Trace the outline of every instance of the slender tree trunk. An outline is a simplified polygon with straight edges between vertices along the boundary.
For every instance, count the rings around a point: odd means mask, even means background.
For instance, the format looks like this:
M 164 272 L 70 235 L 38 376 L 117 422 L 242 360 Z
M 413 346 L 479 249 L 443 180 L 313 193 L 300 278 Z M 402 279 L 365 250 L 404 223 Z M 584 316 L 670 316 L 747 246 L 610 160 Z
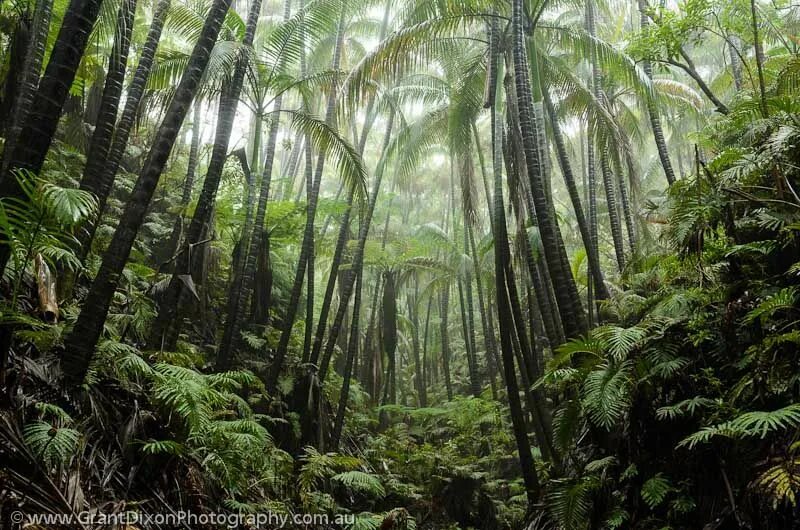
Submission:
M 486 362 L 492 392 L 492 396 L 496 399 L 496 374 L 497 368 L 496 361 L 496 346 L 494 334 L 494 330 L 489 328 L 484 295 L 484 289 L 472 225 L 468 223 L 466 228 L 473 268 L 475 275 L 479 306 L 479 313 L 484 341 Z
M 85 302 L 72 332 L 66 339 L 62 364 L 69 384 L 79 384 L 84 378 L 100 335 L 119 279 L 160 177 L 185 117 L 198 90 L 212 50 L 232 0 L 215 0 L 206 19 L 202 30 L 174 96 L 167 110 L 145 164 L 131 194 L 130 199 Z
M 0 175 L 4 175 L 8 170 L 7 164 L 11 162 L 9 154 L 14 151 L 16 142 L 33 102 L 39 82 L 45 51 L 53 4 L 52 0 L 37 0 L 34 10 L 34 14 L 30 30 L 30 36 L 22 64 L 22 74 L 13 107 L 11 119 L 6 135 L 2 160 Z
M 756 0 L 750 0 L 751 19 L 755 56 L 759 86 L 759 92 L 761 111 L 764 118 L 769 117 L 769 112 L 767 102 L 766 87 L 764 71 L 764 64 L 765 60 L 764 56 L 763 45 L 759 33 L 759 25 Z
M 671 185 L 675 182 L 675 177 L 670 158 L 656 102 L 653 98 L 648 97 L 646 104 L 651 127 L 659 158 L 668 184 Z M 648 5 L 647 0 L 636 0 L 640 15 L 640 30 L 645 34 L 649 25 L 649 17 L 647 13 Z M 642 67 L 648 78 L 652 80 L 652 64 L 646 60 L 642 62 Z
M 178 312 L 179 304 L 187 286 L 186 276 L 192 269 L 191 256 L 196 252 L 194 247 L 200 243 L 210 224 L 211 217 L 225 162 L 228 155 L 228 148 L 238 105 L 248 67 L 246 56 L 242 56 L 237 61 L 231 79 L 223 85 L 218 114 L 217 128 L 211 156 L 200 196 L 187 232 L 186 243 L 176 262 L 175 271 L 159 305 L 159 313 L 153 324 L 150 340 L 150 347 L 174 350 L 181 327 L 182 319 Z M 254 0 L 250 7 L 242 43 L 245 48 L 252 47 L 261 11 L 261 0 Z
M 114 44 L 111 53 L 95 129 L 92 136 L 80 188 L 93 193 L 97 195 L 100 191 L 102 172 L 108 161 L 108 155 L 114 133 L 126 69 L 136 7 L 136 0 L 123 0 L 119 8 Z
M 492 154 L 495 184 L 494 199 L 495 273 L 498 316 L 500 328 L 500 347 L 503 359 L 503 365 L 512 425 L 520 461 L 521 471 L 525 485 L 529 505 L 533 505 L 538 499 L 540 494 L 540 482 L 535 467 L 520 399 L 514 360 L 512 337 L 513 332 L 512 325 L 513 320 L 506 289 L 505 264 L 510 262 L 510 254 L 506 253 L 508 238 L 505 221 L 505 208 L 503 200 L 501 165 L 501 157 L 498 152 L 500 140 L 500 126 L 497 119 L 496 102 L 491 111 L 492 131 Z M 521 0 L 512 0 L 517 18 L 521 16 Z M 491 60 L 495 68 L 498 68 L 497 50 L 493 50 Z
M 587 327 L 574 279 L 569 269 L 565 270 L 561 261 L 557 231 L 559 230 L 557 222 L 553 217 L 542 172 L 542 162 L 539 158 L 533 112 L 531 106 L 531 90 L 523 24 L 523 0 L 512 0 L 512 15 L 514 74 L 518 103 L 519 118 L 528 175 L 531 185 L 536 217 L 543 246 L 545 261 L 553 282 L 559 310 L 565 333 L 568 338 L 578 337 L 586 332 Z
M 415 375 L 415 383 L 419 406 L 423 408 L 427 406 L 427 401 L 426 388 L 424 384 L 422 362 L 420 356 L 420 332 L 419 309 L 419 279 L 417 275 L 414 276 L 414 295 L 407 298 L 409 315 L 413 328 L 411 333 L 412 339 L 412 351 L 414 359 Z M 356 295 L 358 295 L 358 285 L 357 287 Z
M 625 260 L 622 227 L 619 217 L 614 181 L 610 165 L 608 148 L 604 146 L 601 150 L 600 157 L 601 172 L 606 198 L 615 253 L 619 270 L 623 270 L 625 266 Z M 592 92 L 599 103 L 605 106 L 607 101 L 603 91 L 601 74 L 596 55 L 592 53 L 590 59 L 592 74 Z M 585 14 L 587 31 L 592 37 L 596 39 L 596 17 L 594 0 L 590 0 L 586 5 L 586 10 Z
M 312 251 L 316 213 L 320 187 L 324 166 L 325 158 L 324 153 L 320 153 L 315 169 L 315 174 L 307 207 L 307 216 L 299 260 L 286 310 L 284 325 L 270 371 L 267 382 L 267 388 L 274 389 L 283 366 L 285 360 L 302 290 L 309 257 Z M 346 10 L 343 5 L 337 27 L 331 70 L 335 71 L 339 69 L 344 36 Z M 325 120 L 330 127 L 335 127 L 336 93 L 337 88 L 335 82 L 328 97 Z
M 169 255 L 166 257 L 171 258 L 179 248 L 181 243 L 184 229 L 184 213 L 190 202 L 194 184 L 199 157 L 200 137 L 200 124 L 202 108 L 202 99 L 196 98 L 194 105 L 192 131 L 192 137 L 187 164 L 187 172 L 184 180 L 180 202 L 180 212 L 176 218 L 167 248 Z M 251 174 L 248 170 L 246 174 Z
M 604 281 L 600 265 L 598 248 L 592 239 L 589 224 L 585 216 L 579 193 L 556 114 L 549 92 L 545 90 L 543 93 L 545 105 L 550 118 L 557 156 L 561 170 L 572 204 L 581 237 L 587 254 L 589 270 L 597 288 L 597 295 L 599 299 L 608 299 L 609 295 Z
M 449 309 L 449 285 L 444 287 L 441 297 L 440 331 L 441 335 L 441 351 L 443 372 L 448 401 L 452 401 L 454 396 L 451 377 L 450 366 L 449 325 L 448 319 Z
M 468 346 L 467 350 L 471 392 L 476 397 L 480 396 L 481 388 L 481 384 L 477 358 L 477 344 L 475 332 L 474 307 L 472 285 L 472 273 L 467 270 L 463 283 L 463 294 L 459 293 L 464 299 L 462 302 L 462 311 L 465 315 L 464 321 L 465 325 L 465 335 L 467 339 Z M 464 214 L 464 252 L 468 257 L 470 252 L 468 242 L 466 208 Z
M 150 76 L 155 55 L 169 8 L 172 0 L 159 0 L 154 10 L 153 17 L 138 63 L 135 73 L 126 93 L 125 106 L 116 128 L 113 141 L 107 157 L 107 162 L 102 170 L 102 174 L 95 192 L 97 196 L 98 206 L 96 215 L 85 223 L 80 239 L 84 254 L 88 253 L 101 218 L 104 213 L 111 190 L 126 149 L 131 131 L 136 118 L 145 87 Z
M 387 124 L 381 152 L 381 157 L 376 168 L 374 181 L 363 220 L 359 228 L 357 244 L 353 254 L 352 261 L 354 267 L 358 267 L 363 259 L 365 246 L 384 173 L 389 144 L 396 114 L 391 110 Z M 336 341 L 341 328 L 347 306 L 353 289 L 354 279 L 351 275 L 347 275 L 341 290 L 339 305 L 330 329 L 329 336 L 322 353 L 319 365 L 320 373 L 320 380 L 324 381 Z
M 353 363 L 358 354 L 359 332 L 359 316 L 361 302 L 362 286 L 362 270 L 350 272 L 358 276 L 355 292 L 352 315 L 350 334 L 348 342 L 342 387 L 332 437 L 332 442 L 331 446 L 333 450 L 338 449 L 342 431 L 344 426 L 346 407 L 349 396 L 350 384 L 353 371 Z

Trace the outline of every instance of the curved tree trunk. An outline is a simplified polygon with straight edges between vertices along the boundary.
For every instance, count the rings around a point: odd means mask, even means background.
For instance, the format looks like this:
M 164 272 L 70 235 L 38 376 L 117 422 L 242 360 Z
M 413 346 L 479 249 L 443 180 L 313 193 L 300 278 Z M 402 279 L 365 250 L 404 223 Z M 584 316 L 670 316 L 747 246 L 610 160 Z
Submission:
M 172 0 L 160 0 L 155 8 L 150 27 L 142 49 L 134 76 L 126 93 L 125 106 L 116 128 L 112 144 L 95 191 L 98 203 L 98 207 L 95 217 L 87 221 L 83 228 L 80 240 L 84 255 L 88 254 L 96 229 L 105 210 L 107 201 L 127 146 L 128 141 L 152 67 L 155 55 L 169 8 Z
M 309 258 L 313 248 L 316 213 L 325 159 L 324 153 L 320 153 L 315 168 L 315 173 L 307 206 L 307 216 L 299 260 L 286 310 L 283 328 L 267 382 L 268 389 L 274 389 L 283 366 L 285 360 L 302 290 Z M 346 8 L 342 6 L 340 17 L 338 22 L 331 69 L 335 71 L 339 69 L 344 37 Z M 334 82 L 328 97 L 325 118 L 326 123 L 330 126 L 335 128 L 336 93 L 337 88 Z
M 667 180 L 668 184 L 671 185 L 675 182 L 675 177 L 658 111 L 658 108 L 653 98 L 648 98 L 646 103 L 649 118 L 659 158 Z M 637 0 L 637 4 L 640 15 L 640 30 L 645 33 L 649 25 L 649 17 L 647 13 L 648 5 L 647 0 Z M 652 79 L 652 63 L 646 60 L 642 62 L 642 67 L 649 79 Z
M 548 195 L 543 177 L 533 113 L 532 108 L 532 99 L 523 26 L 523 11 L 522 0 L 512 0 L 513 12 L 512 16 L 514 77 L 518 102 L 519 120 L 528 175 L 530 181 L 536 217 L 544 251 L 544 257 L 553 283 L 559 311 L 564 329 L 567 338 L 577 337 L 587 332 L 587 325 L 571 270 L 565 270 L 561 259 L 557 232 L 559 228 L 557 222 L 552 216 L 552 210 L 548 200 Z
M 68 383 L 79 384 L 84 378 L 103 327 L 117 284 L 160 177 L 187 113 L 196 94 L 224 19 L 232 0 L 215 0 L 209 12 L 198 40 L 192 52 L 188 64 L 156 135 L 146 162 L 131 194 L 130 199 L 108 249 L 73 330 L 65 341 L 65 352 L 62 363 Z
M 150 348 L 161 348 L 173 351 L 183 322 L 177 311 L 186 285 L 185 277 L 192 271 L 191 258 L 195 251 L 194 246 L 200 243 L 209 225 L 225 162 L 228 155 L 228 148 L 240 97 L 247 70 L 247 59 L 245 54 L 237 59 L 231 79 L 223 85 L 218 114 L 218 119 L 214 145 L 202 189 L 187 234 L 184 245 L 176 261 L 175 271 L 160 303 L 158 315 L 153 324 L 149 344 Z M 254 0 L 250 7 L 242 43 L 244 48 L 252 47 L 261 9 L 261 0 Z
M 545 90 L 543 94 L 546 109 L 550 118 L 556 152 L 564 181 L 570 197 L 581 237 L 586 249 L 590 273 L 597 288 L 597 298 L 602 300 L 610 297 L 604 281 L 600 265 L 598 248 L 592 238 L 589 224 L 586 219 L 577 186 L 553 104 L 549 92 Z
M 123 0 L 119 8 L 114 44 L 111 53 L 95 129 L 92 136 L 81 182 L 80 188 L 98 195 L 100 188 L 103 170 L 107 163 L 109 151 L 114 133 L 126 69 L 136 7 L 136 0 Z M 84 252 L 88 252 L 84 245 Z

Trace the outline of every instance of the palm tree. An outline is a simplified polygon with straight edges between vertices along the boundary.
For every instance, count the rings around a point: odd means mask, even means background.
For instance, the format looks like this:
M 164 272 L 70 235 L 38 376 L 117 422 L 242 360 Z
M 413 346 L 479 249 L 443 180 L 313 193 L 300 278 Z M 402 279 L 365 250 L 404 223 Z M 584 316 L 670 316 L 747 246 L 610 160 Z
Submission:
M 526 424 L 521 405 L 514 358 L 512 338 L 513 332 L 513 320 L 507 290 L 506 268 L 510 261 L 503 195 L 501 162 L 502 158 L 499 152 L 501 140 L 500 125 L 497 115 L 498 97 L 495 96 L 491 112 L 492 155 L 494 179 L 494 205 L 495 273 L 497 307 L 500 330 L 500 347 L 502 355 L 510 414 L 529 505 L 533 504 L 539 496 L 541 486 L 534 463 Z M 499 68 L 499 50 L 495 47 L 488 52 L 494 71 Z M 513 5 L 516 16 L 521 16 L 521 0 L 514 0 Z M 499 35 L 496 23 L 492 22 L 491 35 Z
M 96 195 L 98 202 L 98 209 L 94 219 L 88 220 L 78 237 L 81 244 L 83 256 L 88 254 L 97 227 L 106 207 L 108 199 L 128 142 L 152 68 L 166 18 L 171 4 L 171 0 L 159 0 L 154 10 L 152 20 L 140 54 L 136 70 L 126 93 L 125 106 L 116 127 L 112 143 L 100 176 L 97 180 L 96 188 L 92 190 Z
M 352 262 L 355 268 L 360 267 L 364 256 L 364 251 L 384 173 L 395 117 L 395 110 L 391 109 L 387 123 L 381 153 L 381 157 L 376 168 L 373 186 L 359 229 L 356 247 L 353 253 Z M 342 324 L 354 285 L 355 277 L 351 274 L 347 274 L 341 288 L 339 305 L 329 332 L 329 336 L 322 353 L 319 365 L 319 379 L 324 382 L 328 367 Z M 389 280 L 388 275 L 384 280 L 384 301 L 387 296 L 385 292 L 387 288 L 386 284 Z
M 7 165 L 10 161 L 10 156 L 33 102 L 39 82 L 42 65 L 44 59 L 48 33 L 52 12 L 53 4 L 52 0 L 36 0 L 30 32 L 30 37 L 25 50 L 17 92 L 13 105 L 13 111 L 8 129 L 6 133 L 6 138 L 0 171 L 0 175 L 5 174 L 8 169 Z
M 190 57 L 189 62 L 157 132 L 147 159 L 132 192 L 127 205 L 95 279 L 91 287 L 75 326 L 65 342 L 65 351 L 62 362 L 67 381 L 72 384 L 81 383 L 88 369 L 96 345 L 101 333 L 119 279 L 164 167 L 200 84 L 201 78 L 206 67 L 223 22 L 230 6 L 231 0 L 214 0 L 198 40 Z
M 191 261 L 192 253 L 189 249 L 199 244 L 203 238 L 210 220 L 225 162 L 228 157 L 228 147 L 236 113 L 249 62 L 248 52 L 254 40 L 261 9 L 261 0 L 254 0 L 250 6 L 242 44 L 243 52 L 237 61 L 231 78 L 223 83 L 220 98 L 216 133 L 211 155 L 203 185 L 185 240 L 186 249 L 178 253 L 174 273 L 159 305 L 159 313 L 153 324 L 150 339 L 150 347 L 173 350 L 180 330 L 180 319 L 177 314 L 179 305 L 188 281 L 187 276 L 191 270 Z
M 118 11 L 115 38 L 109 61 L 100 107 L 96 124 L 91 140 L 80 188 L 98 195 L 102 184 L 103 170 L 108 162 L 108 156 L 113 137 L 126 69 L 135 12 L 137 0 L 123 0 Z M 84 245 L 84 252 L 88 252 L 88 245 Z
M 622 231 L 622 227 L 619 216 L 619 206 L 616 199 L 616 192 L 609 159 L 610 154 L 607 147 L 603 146 L 600 152 L 601 175 L 605 192 L 612 236 L 618 267 L 621 272 L 625 266 L 625 258 Z M 595 98 L 604 106 L 607 101 L 603 90 L 601 74 L 596 55 L 593 51 L 590 56 L 592 76 L 592 88 Z M 596 39 L 596 17 L 594 0 L 586 3 L 586 25 L 588 34 Z
M 313 249 L 314 230 L 319 193 L 325 159 L 321 152 L 315 167 L 315 174 L 308 193 L 307 216 L 298 264 L 285 315 L 284 325 L 276 352 L 272 362 L 271 371 L 267 382 L 270 389 L 275 387 L 286 356 L 302 290 L 310 255 Z M 347 10 L 343 2 L 337 27 L 331 69 L 335 71 L 339 69 L 344 36 L 344 30 Z M 328 96 L 325 118 L 325 123 L 335 130 L 336 90 L 335 82 Z
M 523 8 L 521 0 L 512 0 L 512 45 L 515 85 L 518 103 L 519 120 L 528 175 L 532 192 L 536 218 L 544 251 L 544 257 L 552 280 L 565 333 L 568 338 L 577 337 L 586 332 L 587 327 L 574 279 L 569 268 L 565 270 L 560 257 L 563 249 L 559 249 L 558 224 L 553 217 L 541 168 L 543 163 L 540 159 L 532 106 L 532 96 L 528 68 L 526 39 L 523 27 Z
M 666 142 L 657 106 L 654 98 L 648 98 L 646 102 L 647 110 L 659 158 L 666 178 L 669 185 L 672 185 L 675 181 L 675 177 Z M 648 5 L 647 0 L 637 0 L 637 4 L 640 15 L 640 28 L 642 32 L 646 32 L 649 25 Z M 652 65 L 650 61 L 646 60 L 642 62 L 642 67 L 648 77 L 652 80 Z

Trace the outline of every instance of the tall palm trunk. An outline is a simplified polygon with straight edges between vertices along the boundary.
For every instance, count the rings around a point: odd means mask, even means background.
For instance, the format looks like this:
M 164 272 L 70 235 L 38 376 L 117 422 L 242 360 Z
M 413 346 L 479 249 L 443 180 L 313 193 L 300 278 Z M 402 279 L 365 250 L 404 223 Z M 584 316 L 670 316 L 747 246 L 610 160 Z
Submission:
M 376 168 L 373 186 L 362 222 L 359 227 L 358 239 L 352 258 L 353 267 L 360 267 L 364 256 L 364 251 L 384 173 L 395 116 L 395 112 L 391 110 L 387 124 L 381 151 L 381 157 Z M 320 380 L 324 381 L 328 367 L 352 292 L 355 278 L 351 275 L 346 275 L 344 283 L 341 288 L 339 305 L 329 332 L 329 336 L 322 353 L 319 365 Z M 386 231 L 385 229 L 383 245 L 386 241 Z
M 343 374 L 343 381 L 332 436 L 331 448 L 334 450 L 338 449 L 342 431 L 344 426 L 346 407 L 349 396 L 350 386 L 353 370 L 354 361 L 358 354 L 359 332 L 359 323 L 362 289 L 362 270 L 351 271 L 358 276 L 355 292 L 352 314 L 350 334 L 346 351 L 346 357 L 345 366 Z
M 240 331 L 245 319 L 245 309 L 253 294 L 254 284 L 259 254 L 263 254 L 263 245 L 268 244 L 269 234 L 262 232 L 271 189 L 272 175 L 279 128 L 279 115 L 284 101 L 281 93 L 273 101 L 273 115 L 267 135 L 262 171 L 261 183 L 255 216 L 252 223 L 243 229 L 242 242 L 245 259 L 242 266 L 234 271 L 234 275 L 237 279 L 236 290 L 228 297 L 225 327 L 217 356 L 217 364 L 220 369 L 227 368 L 231 360 L 231 353 L 237 344 Z M 306 173 L 310 175 L 311 169 L 310 143 L 305 141 L 306 157 Z M 291 13 L 291 0 L 284 0 L 283 19 L 288 20 Z M 305 75 L 305 58 L 301 55 L 301 75 Z M 257 116 L 257 121 L 262 118 Z
M 507 250 L 508 235 L 506 230 L 505 211 L 503 196 L 500 147 L 500 125 L 497 121 L 496 102 L 491 111 L 492 143 L 492 153 L 494 176 L 494 209 L 495 271 L 497 306 L 500 330 L 500 347 L 502 355 L 511 419 L 519 457 L 521 470 L 528 498 L 529 505 L 533 505 L 538 499 L 540 492 L 540 483 L 535 466 L 528 436 L 528 431 L 520 400 L 515 365 L 512 340 L 513 330 L 513 321 L 507 292 L 505 272 L 506 264 L 510 262 L 510 254 Z M 495 68 L 498 67 L 497 50 L 491 50 L 491 60 Z M 514 10 L 521 10 L 520 0 L 514 0 Z
M 648 97 L 646 103 L 649 118 L 659 158 L 668 184 L 671 185 L 675 182 L 675 176 L 668 150 L 656 103 L 653 98 Z M 638 9 L 640 14 L 640 30 L 645 34 L 649 25 L 648 4 L 647 0 L 637 0 Z M 652 80 L 652 65 L 649 60 L 642 61 L 642 67 L 648 78 Z
M 186 237 L 186 243 L 179 254 L 174 273 L 159 305 L 159 313 L 153 324 L 150 339 L 150 347 L 174 350 L 183 319 L 177 314 L 179 305 L 186 288 L 185 276 L 192 270 L 191 258 L 195 252 L 194 246 L 200 243 L 209 225 L 225 162 L 228 156 L 228 148 L 238 105 L 248 66 L 247 55 L 242 55 L 237 61 L 231 79 L 223 85 L 218 114 L 218 119 L 214 145 L 201 192 Z M 250 7 L 242 44 L 245 49 L 252 47 L 261 11 L 261 0 L 254 0 Z
M 619 206 L 617 201 L 614 181 L 609 160 L 608 148 L 603 145 L 600 154 L 601 175 L 605 192 L 613 243 L 619 271 L 624 270 L 625 262 L 624 247 L 621 222 L 619 216 Z M 595 97 L 600 104 L 605 105 L 607 100 L 603 91 L 601 73 L 595 53 L 591 53 L 590 59 L 592 74 L 592 90 Z M 591 37 L 596 38 L 596 17 L 594 0 L 589 0 L 586 5 L 585 20 L 587 31 Z
M 298 264 L 285 314 L 284 325 L 267 382 L 268 388 L 274 389 L 285 360 L 302 290 L 308 262 L 313 249 L 315 222 L 320 188 L 325 160 L 324 153 L 320 153 L 315 168 L 315 173 L 307 206 L 307 214 L 306 221 Z M 331 68 L 334 72 L 339 69 L 343 44 L 346 14 L 346 7 L 343 3 L 337 27 Z M 335 128 L 336 95 L 336 83 L 333 83 L 327 102 L 325 121 L 330 127 Z
M 98 16 L 102 0 L 71 0 L 66 11 L 48 63 L 21 130 L 12 150 L 7 155 L 7 163 L 1 164 L 6 169 L 0 176 L 0 198 L 9 197 L 22 199 L 25 195 L 16 178 L 10 172 L 15 168 L 27 170 L 35 174 L 40 171 L 55 133 L 61 112 L 74 79 L 93 26 Z M 8 242 L 0 242 L 0 276 L 4 272 L 10 256 L 10 248 Z
M 117 124 L 112 144 L 107 157 L 107 161 L 102 170 L 102 175 L 94 192 L 97 196 L 98 206 L 95 217 L 87 222 L 83 228 L 84 233 L 79 236 L 84 255 L 88 253 L 98 225 L 106 207 L 107 201 L 128 143 L 129 136 L 136 118 L 145 87 L 150 76 L 155 55 L 169 8 L 172 0 L 159 0 L 154 10 L 152 21 L 140 55 L 135 73 L 126 93 L 125 104 L 122 114 Z
M 441 346 L 441 352 L 443 373 L 448 401 L 452 401 L 454 396 L 451 377 L 450 364 L 450 359 L 449 326 L 448 318 L 449 312 L 449 294 L 450 288 L 447 284 L 443 289 L 441 296 L 440 307 L 440 324 Z
M 117 228 L 73 330 L 66 340 L 63 367 L 69 384 L 78 384 L 83 380 L 102 330 L 117 284 L 130 253 L 131 249 L 163 170 L 186 115 L 196 94 L 224 19 L 232 0 L 215 0 L 209 12 L 183 75 L 156 135 L 146 162 L 134 187 L 128 203 Z
M 758 18 L 756 0 L 750 0 L 751 24 L 753 37 L 755 57 L 759 87 L 759 99 L 762 115 L 765 119 L 769 114 L 767 102 L 766 84 L 764 70 L 764 64 L 765 60 L 762 40 L 759 34 L 759 22 Z
M 24 56 L 20 80 L 10 122 L 5 141 L 0 175 L 5 174 L 8 169 L 7 165 L 11 160 L 9 155 L 14 151 L 14 147 L 33 102 L 39 82 L 53 6 L 52 0 L 37 0 L 35 5 L 33 18 L 30 30 L 30 36 Z
M 382 313 L 382 327 L 383 349 L 387 359 L 387 371 L 388 377 L 386 383 L 388 390 L 385 395 L 389 400 L 384 402 L 393 404 L 397 403 L 397 364 L 396 354 L 398 338 L 397 331 L 397 316 L 396 273 L 392 271 L 387 271 L 384 275 L 384 283 Z M 324 381 L 324 373 L 321 373 L 321 380 Z M 343 300 L 345 307 L 348 301 Z
M 407 297 L 408 309 L 409 315 L 413 328 L 411 332 L 412 340 L 412 350 L 415 372 L 415 383 L 418 399 L 418 405 L 423 408 L 427 406 L 427 400 L 426 389 L 424 384 L 420 345 L 419 294 L 419 278 L 415 274 L 414 279 L 414 292 L 413 297 Z M 356 293 L 358 296 L 358 285 Z
M 523 26 L 523 0 L 512 0 L 513 56 L 515 82 L 518 102 L 519 120 L 528 175 L 531 185 L 536 217 L 541 237 L 545 260 L 552 280 L 565 334 L 569 339 L 586 333 L 587 325 L 571 269 L 565 270 L 561 261 L 557 231 L 559 230 L 557 222 L 553 217 L 542 172 L 542 162 L 539 157 L 532 103 L 532 99 Z
M 109 151 L 114 133 L 126 69 L 136 7 L 136 0 L 123 0 L 119 8 L 114 42 L 109 61 L 98 117 L 89 148 L 80 188 L 98 195 L 103 169 L 107 163 Z
M 184 213 L 190 202 L 194 184 L 199 155 L 200 137 L 200 126 L 202 107 L 200 98 L 196 98 L 194 105 L 192 129 L 192 136 L 187 165 L 187 172 L 184 180 L 180 202 L 180 212 L 175 221 L 168 245 L 167 250 L 169 254 L 170 259 L 179 248 L 182 238 L 184 227 Z
M 355 188 L 349 188 L 347 199 L 347 207 L 342 216 L 339 232 L 331 263 L 331 268 L 326 286 L 311 352 L 308 358 L 304 354 L 304 359 L 314 364 L 318 362 L 322 347 L 337 278 L 346 244 L 350 236 L 350 220 L 352 213 L 354 194 Z M 363 155 L 367 139 L 374 123 L 377 113 L 375 109 L 375 98 L 372 94 L 366 107 L 364 124 L 360 136 L 353 132 L 357 146 L 357 152 L 359 156 Z M 387 30 L 391 4 L 387 2 L 379 36 L 379 42 L 383 41 Z M 330 217 L 326 221 L 322 233 L 325 234 Z M 342 190 L 340 185 L 336 198 L 338 199 Z
M 546 109 L 550 119 L 556 152 L 562 175 L 570 197 L 581 237 L 587 254 L 590 273 L 597 288 L 596 294 L 598 299 L 606 299 L 610 297 L 604 281 L 600 265 L 598 248 L 592 238 L 589 224 L 585 216 L 579 193 L 558 120 L 549 92 L 545 90 L 543 94 Z
M 467 234 L 469 245 L 469 253 L 471 256 L 473 269 L 475 276 L 478 299 L 478 305 L 482 331 L 484 340 L 485 354 L 489 378 L 493 397 L 496 397 L 496 377 L 497 367 L 496 356 L 497 356 L 494 330 L 490 328 L 487 315 L 484 293 L 483 281 L 481 275 L 477 250 L 472 225 L 467 222 Z
M 477 343 L 475 333 L 474 307 L 472 285 L 472 273 L 468 270 L 465 275 L 464 282 L 463 294 L 466 304 L 462 303 L 462 312 L 465 312 L 465 329 L 467 336 L 469 346 L 467 350 L 471 392 L 476 397 L 480 397 L 481 385 L 477 357 Z M 464 208 L 464 252 L 468 257 L 470 253 L 468 242 L 467 226 L 468 222 L 466 210 Z

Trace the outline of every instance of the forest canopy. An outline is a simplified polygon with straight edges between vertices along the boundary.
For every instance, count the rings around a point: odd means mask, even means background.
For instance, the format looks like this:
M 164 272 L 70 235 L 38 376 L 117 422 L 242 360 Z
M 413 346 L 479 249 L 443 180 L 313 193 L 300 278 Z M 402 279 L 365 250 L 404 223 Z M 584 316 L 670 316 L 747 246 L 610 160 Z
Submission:
M 800 529 L 800 6 L 788 0 L 399 0 L 4 0 L 0 5 L 0 514 L 3 528 L 112 528 L 112 516 L 135 514 L 123 528 L 286 528 L 368 530 Z

